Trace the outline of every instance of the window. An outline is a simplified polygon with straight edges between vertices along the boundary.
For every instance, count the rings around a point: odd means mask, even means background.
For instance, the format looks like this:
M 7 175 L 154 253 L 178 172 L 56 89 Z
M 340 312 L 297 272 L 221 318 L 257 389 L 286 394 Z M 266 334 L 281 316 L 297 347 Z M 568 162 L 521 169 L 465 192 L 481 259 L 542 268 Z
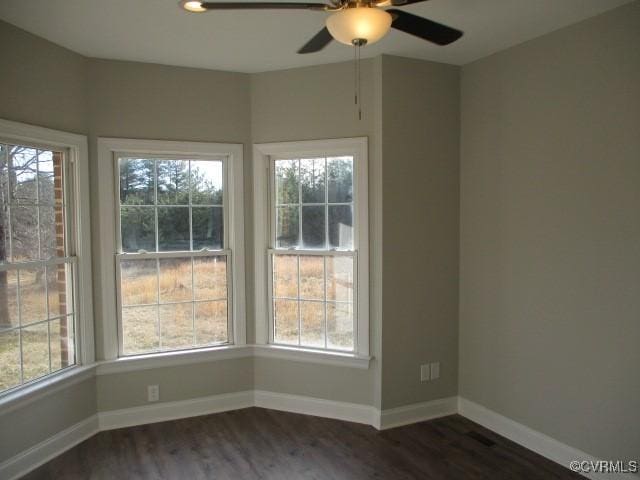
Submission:
M 74 283 L 76 261 L 74 236 L 70 234 L 74 221 L 74 201 L 70 187 L 73 176 L 67 149 L 12 143 L 0 143 L 0 393 L 72 366 L 76 364 L 76 329 Z
M 256 163 L 264 162 L 262 169 L 257 166 L 254 170 L 267 172 L 267 176 L 260 181 L 267 184 L 268 222 L 257 222 L 257 237 L 265 236 L 267 262 L 265 298 L 268 310 L 266 341 L 272 345 L 318 351 L 368 355 L 367 202 L 366 139 L 343 139 L 336 140 L 257 145 Z
M 199 144 L 196 152 L 189 152 L 189 144 L 180 144 L 186 152 L 168 154 L 161 148 L 170 144 L 175 151 L 176 142 L 114 141 L 132 150 L 114 150 L 117 189 L 116 263 L 118 314 L 118 356 L 127 356 L 211 347 L 242 342 L 244 337 L 234 331 L 240 327 L 233 317 L 244 314 L 233 301 L 238 286 L 237 267 L 242 268 L 242 262 L 232 257 L 233 247 L 243 230 L 238 224 L 234 201 L 243 191 L 235 192 L 232 171 L 240 169 L 241 156 L 224 153 L 218 148 L 209 153 L 205 147 L 216 144 Z M 148 147 L 146 151 L 136 149 Z

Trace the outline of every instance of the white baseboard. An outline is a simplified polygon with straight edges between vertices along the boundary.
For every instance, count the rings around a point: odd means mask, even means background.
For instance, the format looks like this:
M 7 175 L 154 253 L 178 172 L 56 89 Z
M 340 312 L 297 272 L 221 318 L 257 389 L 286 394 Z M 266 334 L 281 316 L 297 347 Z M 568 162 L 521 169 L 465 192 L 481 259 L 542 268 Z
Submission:
M 597 462 L 601 460 L 555 439 L 499 414 L 465 398 L 458 397 L 458 413 L 463 416 L 506 438 L 563 466 L 569 468 L 570 462 L 577 461 Z M 582 475 L 588 478 L 600 480 L 607 479 L 639 479 L 639 476 L 632 474 L 611 474 L 590 473 Z
M 98 415 L 94 415 L 82 421 L 75 424 L 45 440 L 14 456 L 0 464 L 0 478 L 7 479 L 15 479 L 24 475 L 78 444 L 97 433 L 99 430 Z
M 380 412 L 378 425 L 375 426 L 381 430 L 392 428 L 424 421 L 457 413 L 457 397 L 450 397 L 384 410 Z
M 334 401 L 310 397 L 256 390 L 254 393 L 254 406 L 265 408 L 309 415 L 342 420 L 365 424 L 375 426 L 377 422 L 378 410 L 371 406 L 360 404 Z
M 181 401 L 156 403 L 132 408 L 101 412 L 60 432 L 48 439 L 16 455 L 0 464 L 0 478 L 14 479 L 27 473 L 100 431 L 203 415 L 245 408 L 253 406 L 347 421 L 370 425 L 381 430 L 419 422 L 457 413 L 567 468 L 571 461 L 577 460 L 598 462 L 596 458 L 462 397 L 451 397 L 380 411 L 373 406 L 258 390 L 250 390 L 234 393 L 217 395 Z M 637 475 L 597 474 L 586 474 L 591 479 L 640 479 Z
M 100 430 L 106 430 L 173 420 L 246 408 L 254 405 L 253 391 L 243 391 L 235 393 L 222 394 L 179 401 L 154 403 L 137 407 L 101 412 L 98 414 Z

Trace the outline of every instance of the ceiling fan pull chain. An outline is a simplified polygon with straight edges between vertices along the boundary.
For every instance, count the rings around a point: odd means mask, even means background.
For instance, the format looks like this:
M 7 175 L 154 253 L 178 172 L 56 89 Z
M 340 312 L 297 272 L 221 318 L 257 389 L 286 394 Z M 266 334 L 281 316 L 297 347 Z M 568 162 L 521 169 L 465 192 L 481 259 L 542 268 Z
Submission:
M 362 43 L 354 40 L 352 43 L 354 47 L 354 96 L 355 104 L 358 110 L 358 119 L 362 120 L 361 102 L 360 95 L 360 82 L 361 84 L 360 76 L 360 60 L 361 62 L 360 50 Z
M 357 46 L 357 62 L 358 66 L 357 71 L 357 92 L 358 116 L 359 120 L 362 120 L 361 99 L 361 51 L 360 53 L 361 45 L 360 41 Z

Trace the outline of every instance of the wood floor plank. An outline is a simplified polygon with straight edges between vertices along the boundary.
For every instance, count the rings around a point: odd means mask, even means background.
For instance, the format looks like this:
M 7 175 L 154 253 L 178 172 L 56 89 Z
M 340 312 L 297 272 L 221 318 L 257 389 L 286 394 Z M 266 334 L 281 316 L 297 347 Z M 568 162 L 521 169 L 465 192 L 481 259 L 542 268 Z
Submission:
M 249 408 L 230 412 L 101 432 L 25 476 L 23 480 L 65 479 L 100 480 L 114 479 L 155 480 L 159 479 L 218 480 L 356 480 L 371 479 L 412 480 L 581 479 L 578 475 L 460 416 L 455 415 L 379 432 L 371 427 L 359 424 L 258 408 Z

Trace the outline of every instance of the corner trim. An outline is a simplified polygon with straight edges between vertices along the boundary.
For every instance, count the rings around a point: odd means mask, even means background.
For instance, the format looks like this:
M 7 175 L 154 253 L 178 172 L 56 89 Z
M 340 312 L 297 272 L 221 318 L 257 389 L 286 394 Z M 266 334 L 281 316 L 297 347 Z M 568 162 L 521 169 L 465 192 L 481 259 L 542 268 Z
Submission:
M 381 411 L 379 417 L 379 424 L 375 426 L 380 430 L 389 429 L 454 414 L 458 412 L 458 397 L 449 397 L 385 410 Z
M 458 396 L 458 413 L 463 416 L 485 427 L 534 452 L 567 468 L 572 460 L 597 462 L 601 460 L 595 457 L 517 422 L 474 402 Z M 607 478 L 619 478 L 618 474 L 587 473 L 582 475 L 587 478 L 601 480 Z M 639 479 L 639 476 L 629 474 L 624 478 Z
M 11 480 L 19 478 L 24 475 L 82 442 L 95 434 L 99 432 L 98 415 L 93 415 L 75 424 L 45 440 L 14 456 L 5 461 L 0 464 L 0 477 Z

